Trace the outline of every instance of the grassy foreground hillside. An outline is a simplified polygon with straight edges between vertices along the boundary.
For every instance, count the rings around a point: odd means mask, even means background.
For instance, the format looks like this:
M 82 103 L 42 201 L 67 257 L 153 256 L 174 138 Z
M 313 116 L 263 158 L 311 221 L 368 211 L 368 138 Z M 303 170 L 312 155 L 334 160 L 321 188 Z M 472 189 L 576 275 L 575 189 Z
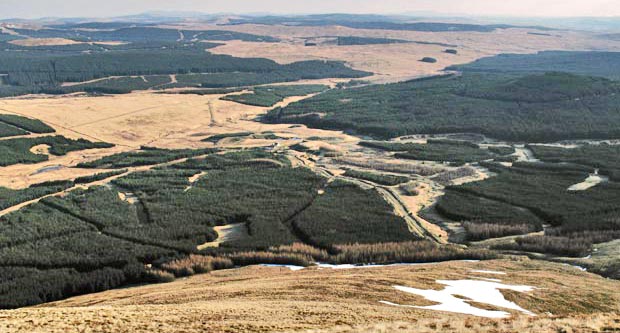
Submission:
M 68 330 L 93 330 L 145 332 L 161 331 L 190 332 L 295 332 L 321 329 L 321 332 L 516 332 L 559 332 L 563 331 L 586 332 L 612 331 L 618 328 L 618 282 L 580 271 L 574 267 L 536 261 L 503 261 L 473 262 L 455 262 L 415 266 L 354 269 L 320 269 L 312 268 L 294 272 L 284 268 L 248 267 L 200 275 L 166 284 L 121 289 L 73 298 L 65 301 L 0 313 L 0 331 L 21 332 L 45 331 L 50 332 L 64 332 Z M 534 286 L 534 290 L 527 293 L 501 291 L 507 299 L 536 314 L 536 317 L 516 314 L 513 318 L 497 320 L 476 317 L 447 312 L 387 305 L 379 301 L 387 301 L 408 305 L 431 305 L 427 300 L 394 290 L 394 285 L 440 290 L 442 286 L 434 280 L 484 279 L 490 277 L 500 279 L 506 284 Z M 502 272 L 507 275 L 495 275 L 475 272 L 475 270 L 489 270 Z

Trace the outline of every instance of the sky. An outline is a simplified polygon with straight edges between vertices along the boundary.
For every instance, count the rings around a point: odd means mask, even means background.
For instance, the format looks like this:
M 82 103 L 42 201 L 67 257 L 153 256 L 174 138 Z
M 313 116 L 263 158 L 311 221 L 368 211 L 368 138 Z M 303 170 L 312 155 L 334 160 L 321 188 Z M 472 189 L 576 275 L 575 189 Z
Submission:
M 620 16 L 620 0 L 107 0 L 103 1 L 81 0 L 0 0 L 0 18 L 79 17 L 107 17 L 128 15 L 151 11 L 192 11 L 208 13 L 273 13 L 277 14 L 312 13 L 352 13 L 397 14 L 433 13 L 448 15 L 479 16 L 561 17 L 582 16 Z

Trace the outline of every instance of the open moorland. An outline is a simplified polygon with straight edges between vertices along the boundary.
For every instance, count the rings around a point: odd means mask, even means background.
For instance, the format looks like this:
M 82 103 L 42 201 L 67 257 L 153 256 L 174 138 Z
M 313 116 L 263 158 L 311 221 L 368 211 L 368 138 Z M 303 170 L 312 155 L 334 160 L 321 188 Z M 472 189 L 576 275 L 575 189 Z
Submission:
M 344 269 L 316 268 L 293 271 L 287 268 L 253 267 L 215 272 L 207 275 L 200 275 L 168 284 L 122 289 L 75 298 L 32 308 L 0 313 L 0 329 L 16 332 L 42 331 L 59 332 L 69 329 L 91 329 L 95 327 L 108 331 L 122 331 L 149 332 L 154 330 L 196 332 L 207 330 L 214 332 L 270 332 L 274 331 L 367 332 L 401 331 L 408 332 L 512 332 L 516 330 L 551 332 L 572 329 L 586 332 L 618 329 L 617 316 L 605 313 L 617 311 L 618 295 L 614 293 L 615 283 L 571 267 L 535 262 L 488 261 L 476 263 L 458 262 L 413 266 Z M 517 310 L 510 310 L 513 318 L 500 320 L 484 319 L 447 312 L 438 312 L 409 306 L 428 306 L 434 304 L 420 296 L 397 290 L 394 286 L 439 290 L 443 287 L 435 279 L 454 281 L 464 280 L 483 282 L 487 279 L 501 279 L 504 284 L 514 286 L 537 286 L 529 292 L 503 291 L 506 299 L 537 315 L 533 316 Z M 483 301 L 474 306 L 490 310 L 496 309 Z M 402 304 L 399 308 L 386 304 L 381 301 Z
M 237 332 L 276 331 L 356 332 L 413 331 L 417 332 L 610 331 L 620 329 L 620 253 L 620 160 L 620 42 L 594 33 L 534 27 L 422 21 L 343 15 L 313 17 L 222 17 L 217 20 L 149 23 L 107 22 L 4 23 L 0 32 L 0 294 L 0 332 L 131 331 Z

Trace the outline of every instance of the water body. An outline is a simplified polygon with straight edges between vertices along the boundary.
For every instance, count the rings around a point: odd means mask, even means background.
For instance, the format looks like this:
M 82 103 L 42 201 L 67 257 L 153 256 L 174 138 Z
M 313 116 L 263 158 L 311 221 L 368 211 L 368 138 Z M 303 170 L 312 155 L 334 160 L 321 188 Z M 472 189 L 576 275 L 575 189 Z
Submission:
M 47 166 L 39 169 L 35 172 L 32 174 L 35 175 L 48 172 L 59 170 L 65 167 L 61 165 L 54 165 L 52 166 Z

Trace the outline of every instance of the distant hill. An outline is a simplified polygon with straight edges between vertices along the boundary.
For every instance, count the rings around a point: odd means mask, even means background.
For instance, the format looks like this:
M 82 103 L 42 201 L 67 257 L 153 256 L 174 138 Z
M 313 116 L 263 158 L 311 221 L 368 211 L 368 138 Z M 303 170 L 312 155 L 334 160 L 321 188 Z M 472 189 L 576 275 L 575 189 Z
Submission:
M 603 96 L 620 92 L 620 84 L 605 78 L 580 76 L 574 74 L 558 72 L 551 72 L 543 74 L 536 74 L 524 76 L 504 83 L 489 85 L 482 84 L 473 86 L 468 86 L 461 91 L 459 95 L 492 100 L 535 103 L 554 102 L 597 96 Z
M 560 71 L 576 74 L 596 76 L 604 77 L 612 79 L 620 79 L 620 52 L 582 52 L 560 51 L 546 51 L 533 54 L 504 54 L 491 57 L 483 58 L 469 64 L 453 66 L 447 69 L 471 72 L 494 72 L 507 73 L 538 72 Z
M 388 138 L 421 133 L 430 134 L 468 132 L 484 134 L 495 138 L 513 141 L 554 141 L 563 139 L 590 138 L 614 138 L 620 136 L 620 103 L 619 84 L 608 79 L 554 72 L 543 74 L 471 73 L 467 71 L 461 75 L 436 77 L 393 84 L 368 86 L 355 89 L 333 90 L 303 101 L 291 104 L 285 108 L 272 110 L 264 119 L 268 122 L 301 123 L 320 128 L 345 130 L 381 138 Z
M 465 32 L 491 32 L 496 30 L 517 27 L 512 25 L 500 24 L 485 25 L 481 24 L 455 23 L 432 22 L 430 18 L 428 22 L 417 21 L 412 23 L 413 17 L 396 17 L 376 15 L 357 15 L 335 14 L 328 14 L 326 15 L 286 16 L 265 16 L 253 17 L 247 16 L 239 18 L 230 19 L 228 23 L 232 25 L 245 24 L 280 25 L 299 26 L 331 26 L 335 25 L 358 29 L 371 29 L 394 30 L 435 32 L 452 32 L 456 31 Z M 549 28 L 534 26 L 536 27 L 528 27 L 543 30 L 549 30 Z

